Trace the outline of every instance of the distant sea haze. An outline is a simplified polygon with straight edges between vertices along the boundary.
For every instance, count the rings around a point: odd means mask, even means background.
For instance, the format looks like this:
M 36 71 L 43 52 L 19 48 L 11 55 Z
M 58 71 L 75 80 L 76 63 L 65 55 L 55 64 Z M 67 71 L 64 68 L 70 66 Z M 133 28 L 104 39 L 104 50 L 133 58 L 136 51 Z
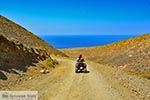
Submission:
M 74 48 L 87 47 L 100 46 L 108 44 L 122 40 L 128 39 L 136 36 L 134 35 L 135 36 L 131 35 L 60 35 L 62 36 L 55 35 L 57 36 L 51 35 L 53 36 L 39 36 L 42 38 L 51 45 L 56 48 L 62 49 L 65 48 Z

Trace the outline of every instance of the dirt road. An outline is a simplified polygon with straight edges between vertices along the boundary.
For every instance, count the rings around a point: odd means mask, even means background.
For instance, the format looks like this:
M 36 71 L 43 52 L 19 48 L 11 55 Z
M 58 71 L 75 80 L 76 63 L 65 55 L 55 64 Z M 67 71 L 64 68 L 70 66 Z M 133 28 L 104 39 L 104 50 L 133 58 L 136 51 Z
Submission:
M 112 87 L 102 74 L 98 72 L 97 71 L 93 65 L 88 64 L 88 69 L 89 73 L 78 73 L 78 74 L 74 72 L 74 67 L 73 67 L 75 63 L 74 61 L 66 59 L 57 59 L 60 63 L 60 65 L 50 73 L 46 75 L 44 75 L 38 78 L 27 81 L 26 82 L 19 85 L 14 86 L 9 90 L 34 90 L 39 91 L 40 96 L 40 100 L 124 100 L 124 99 L 120 94 L 120 92 L 113 88 Z

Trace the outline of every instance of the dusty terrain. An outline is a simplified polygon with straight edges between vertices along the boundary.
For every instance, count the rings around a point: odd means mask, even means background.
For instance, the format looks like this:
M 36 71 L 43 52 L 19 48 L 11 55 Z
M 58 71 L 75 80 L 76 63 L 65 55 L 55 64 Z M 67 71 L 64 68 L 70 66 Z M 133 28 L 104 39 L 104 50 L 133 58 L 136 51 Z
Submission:
M 5 17 L 0 15 L 0 89 L 4 86 L 11 85 L 15 84 L 19 82 L 26 77 L 23 76 L 30 76 L 27 78 L 31 77 L 31 75 L 35 73 L 39 73 L 41 68 L 43 66 L 39 65 L 39 62 L 44 61 L 45 61 L 47 58 L 49 63 L 45 66 L 54 67 L 55 63 L 55 62 L 53 58 L 51 58 L 51 54 L 59 55 L 62 56 L 66 56 L 63 53 L 49 45 L 42 39 L 35 35 L 31 32 L 19 25 Z M 35 71 L 28 71 L 29 69 L 33 69 Z M 30 74 L 28 75 L 25 74 Z
M 119 68 L 125 71 L 133 73 L 149 79 L 150 77 L 150 34 L 146 34 L 144 35 L 138 36 L 127 40 L 123 40 L 118 42 L 102 46 L 93 47 L 85 48 L 79 48 L 65 49 L 61 51 L 63 51 L 69 56 L 77 58 L 77 57 L 79 54 L 83 54 L 83 55 L 86 59 L 91 60 L 98 63 L 108 65 L 114 67 Z
M 150 100 L 150 61 L 149 63 L 150 55 L 150 50 L 149 52 L 150 44 L 150 34 L 148 34 L 131 39 L 103 46 L 97 47 L 86 48 L 72 49 L 66 49 L 62 51 L 66 53 L 64 53 L 50 46 L 41 39 L 35 35 L 24 28 L 4 17 L 0 15 L 0 90 L 35 90 L 39 92 L 39 96 L 40 100 Z M 86 59 L 88 64 L 88 69 L 89 73 L 83 73 L 75 74 L 74 69 L 75 59 L 67 58 L 62 58 L 62 56 L 66 56 L 66 54 L 72 57 L 76 57 L 78 54 L 82 53 Z M 49 73 L 41 73 L 41 70 L 48 70 Z
M 60 64 L 53 70 L 48 74 L 32 79 L 10 87 L 5 90 L 34 90 L 39 91 L 40 100 L 149 100 L 150 98 L 150 82 L 149 80 L 145 80 L 121 71 L 113 68 L 104 66 L 94 62 L 88 61 L 88 69 L 89 73 L 80 73 L 76 74 L 74 71 L 74 67 L 75 61 L 67 58 L 56 58 L 59 62 Z

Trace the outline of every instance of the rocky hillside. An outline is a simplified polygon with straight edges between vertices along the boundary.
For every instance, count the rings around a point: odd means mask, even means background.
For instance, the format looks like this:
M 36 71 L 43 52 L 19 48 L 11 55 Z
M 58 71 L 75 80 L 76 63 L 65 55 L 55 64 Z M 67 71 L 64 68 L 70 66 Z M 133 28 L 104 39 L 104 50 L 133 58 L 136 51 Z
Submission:
M 49 72 L 49 69 L 54 68 L 57 63 L 58 65 L 58 62 L 52 58 L 51 59 L 51 54 L 65 56 L 65 54 L 49 45 L 41 39 L 35 35 L 19 25 L 0 15 L 0 89 L 5 86 L 16 84 L 16 82 L 17 82 L 25 78 L 29 79 L 30 78 L 37 75 L 40 75 L 41 71 L 45 71 L 41 73 Z M 25 73 L 25 77 L 21 75 Z
M 41 48 L 46 47 L 49 45 L 43 42 L 45 41 L 42 40 L 38 37 L 30 32 L 24 28 L 13 22 L 6 18 L 2 16 L 0 16 L 0 34 L 1 34 L 6 37 L 10 39 L 8 40 L 11 40 L 17 43 L 18 42 L 25 45 L 27 47 L 37 47 Z
M 6 37 L 10 40 L 17 44 L 23 44 L 25 47 L 30 48 L 44 49 L 48 51 L 48 53 L 51 53 L 49 54 L 53 53 L 63 55 L 65 56 L 66 55 L 56 49 L 49 45 L 47 44 L 49 43 L 44 42 L 44 40 L 35 35 L 31 32 L 30 32 L 26 29 L 17 24 L 6 18 L 0 15 L 0 35 L 2 35 Z
M 25 66 L 38 61 L 43 60 L 44 60 L 49 57 L 53 53 L 57 54 L 64 55 L 64 54 L 50 46 L 45 42 L 37 36 L 30 32 L 26 29 L 8 19 L 0 15 L 0 59 L 0 67 L 4 69 L 7 67 L 16 67 L 20 69 Z
M 0 70 L 8 71 L 8 72 L 13 68 L 19 70 L 25 70 L 26 68 L 26 67 L 38 62 L 38 61 L 42 60 L 42 61 L 51 56 L 47 54 L 47 52 L 41 49 L 32 48 L 28 48 L 24 46 L 22 45 L 24 44 L 16 44 L 12 41 L 10 41 L 3 36 L 1 34 L 0 39 Z
M 119 68 L 123 70 L 131 72 L 142 75 L 143 76 L 149 78 L 150 76 L 150 34 L 144 34 L 146 35 L 137 36 L 137 37 L 110 44 L 103 46 L 87 48 L 68 49 L 65 49 L 64 52 L 70 56 L 75 57 L 76 57 L 80 54 L 83 54 L 86 59 L 95 61 L 99 63 L 111 65 L 111 66 Z

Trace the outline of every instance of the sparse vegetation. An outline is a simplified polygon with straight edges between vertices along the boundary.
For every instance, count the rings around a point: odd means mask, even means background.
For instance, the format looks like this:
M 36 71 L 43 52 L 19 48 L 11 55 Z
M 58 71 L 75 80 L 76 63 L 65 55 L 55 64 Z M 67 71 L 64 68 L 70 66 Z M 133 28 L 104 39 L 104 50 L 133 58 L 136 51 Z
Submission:
M 77 57 L 79 53 L 80 54 L 84 54 L 83 55 L 86 59 L 94 61 L 102 64 L 106 64 L 114 67 L 122 69 L 122 70 L 134 73 L 139 73 L 143 74 L 148 73 L 149 76 L 150 72 L 150 61 L 149 63 L 150 55 L 150 50 L 149 52 L 150 46 L 150 34 L 144 34 L 146 35 L 137 36 L 133 38 L 126 40 L 124 40 L 114 43 L 102 46 L 87 48 L 69 49 L 65 49 L 64 52 L 70 56 L 73 57 Z
M 53 47 L 44 41 L 44 40 L 30 32 L 26 29 L 8 19 L 0 15 L 0 74 L 2 70 L 2 74 L 0 75 L 0 79 L 3 74 L 6 78 L 5 82 L 0 80 L 0 88 L 5 85 L 7 88 L 7 85 L 11 85 L 8 83 L 14 84 L 18 83 L 18 79 L 20 83 L 20 81 L 19 77 L 13 73 L 12 69 L 13 69 L 18 72 L 20 72 L 20 71 L 27 74 L 26 76 L 20 76 L 22 81 L 23 77 L 24 77 L 28 78 L 28 74 L 30 79 L 32 79 L 32 76 L 38 76 L 40 73 L 40 69 L 42 66 L 52 68 L 54 68 L 58 63 L 54 58 L 54 60 L 49 56 L 52 54 L 64 56 L 66 56 L 65 54 L 58 50 L 53 48 Z M 46 59 L 46 65 L 40 65 L 41 62 L 45 62 Z M 49 69 L 48 72 L 50 71 Z
M 55 68 L 55 67 L 58 63 L 59 62 L 55 59 L 48 58 L 46 61 L 46 65 L 47 64 L 49 68 Z

